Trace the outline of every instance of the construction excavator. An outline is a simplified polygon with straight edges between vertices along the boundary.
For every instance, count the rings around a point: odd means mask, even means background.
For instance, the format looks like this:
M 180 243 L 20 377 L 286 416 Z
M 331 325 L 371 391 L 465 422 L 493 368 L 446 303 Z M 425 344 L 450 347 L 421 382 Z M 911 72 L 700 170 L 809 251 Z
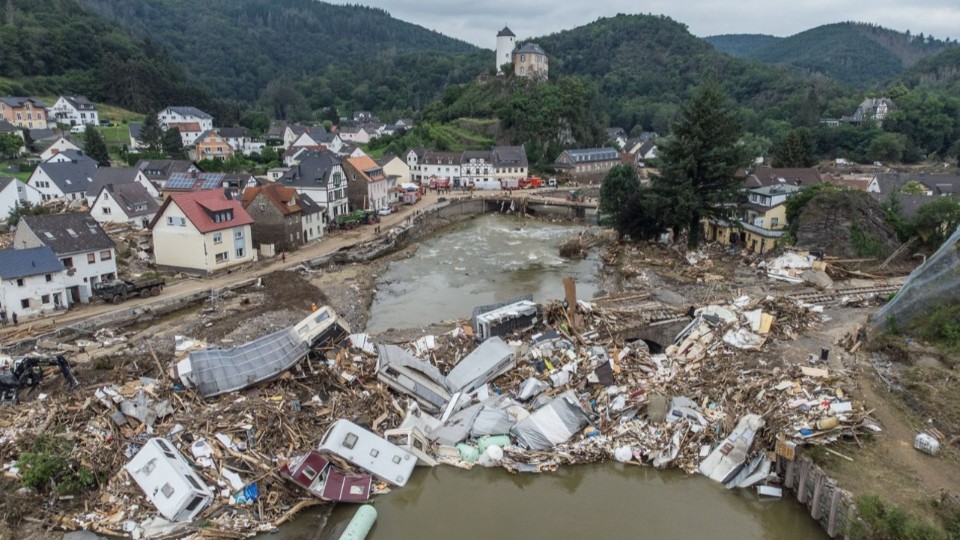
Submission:
M 11 404 L 15 405 L 19 403 L 21 391 L 28 388 L 31 393 L 39 386 L 44 376 L 44 367 L 58 367 L 71 390 L 79 385 L 67 361 L 63 355 L 46 356 L 33 355 L 12 359 L 8 358 L 5 366 L 0 367 L 0 404 Z

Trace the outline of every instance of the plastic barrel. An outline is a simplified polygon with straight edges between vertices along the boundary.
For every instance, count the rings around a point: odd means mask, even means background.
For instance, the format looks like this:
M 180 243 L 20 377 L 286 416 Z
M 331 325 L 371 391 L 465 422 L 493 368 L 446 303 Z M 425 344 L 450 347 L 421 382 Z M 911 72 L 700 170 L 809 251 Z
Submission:
M 364 540 L 374 525 L 377 517 L 377 512 L 373 506 L 369 505 L 362 505 L 357 511 L 344 531 L 338 540 Z

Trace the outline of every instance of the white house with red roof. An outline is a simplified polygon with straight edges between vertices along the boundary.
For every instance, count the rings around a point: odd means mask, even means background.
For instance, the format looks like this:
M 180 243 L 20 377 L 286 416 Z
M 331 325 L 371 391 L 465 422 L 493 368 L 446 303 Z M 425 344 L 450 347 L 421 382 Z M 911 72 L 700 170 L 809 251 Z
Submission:
M 239 201 L 232 198 L 222 188 L 201 191 L 171 194 L 163 203 L 150 225 L 153 235 L 155 260 L 158 267 L 189 273 L 211 274 L 243 264 L 256 261 L 257 257 L 253 248 L 251 226 L 254 221 Z

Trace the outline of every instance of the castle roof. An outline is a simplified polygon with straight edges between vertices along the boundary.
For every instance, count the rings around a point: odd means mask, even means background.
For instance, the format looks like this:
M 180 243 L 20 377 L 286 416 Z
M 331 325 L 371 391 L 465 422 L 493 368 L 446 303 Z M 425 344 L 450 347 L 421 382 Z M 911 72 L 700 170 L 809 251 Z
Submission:
M 497 36 L 498 37 L 516 37 L 514 33 L 506 26 L 501 30 L 500 30 Z

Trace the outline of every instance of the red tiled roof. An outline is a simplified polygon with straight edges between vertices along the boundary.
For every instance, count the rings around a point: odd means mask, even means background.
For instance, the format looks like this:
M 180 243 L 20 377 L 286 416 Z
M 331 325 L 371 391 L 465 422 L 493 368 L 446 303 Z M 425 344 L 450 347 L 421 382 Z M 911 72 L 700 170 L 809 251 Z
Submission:
M 302 211 L 301 207 L 297 198 L 297 193 L 296 189 L 278 184 L 272 183 L 263 186 L 259 186 L 246 189 L 243 193 L 242 198 L 244 208 L 248 207 L 261 192 L 268 199 L 285 215 L 293 214 Z M 294 204 L 289 204 L 292 199 Z
M 169 196 L 158 211 L 150 227 L 152 229 L 170 204 L 176 204 L 191 222 L 202 234 L 254 223 L 253 218 L 248 214 L 239 201 L 226 198 L 223 189 L 214 189 L 192 192 L 176 193 Z M 208 212 L 225 211 L 223 210 L 233 210 L 233 219 L 216 223 Z
M 201 132 L 202 129 L 199 123 L 195 122 L 188 122 L 184 123 L 168 123 L 168 129 L 177 129 L 180 133 L 187 132 Z

